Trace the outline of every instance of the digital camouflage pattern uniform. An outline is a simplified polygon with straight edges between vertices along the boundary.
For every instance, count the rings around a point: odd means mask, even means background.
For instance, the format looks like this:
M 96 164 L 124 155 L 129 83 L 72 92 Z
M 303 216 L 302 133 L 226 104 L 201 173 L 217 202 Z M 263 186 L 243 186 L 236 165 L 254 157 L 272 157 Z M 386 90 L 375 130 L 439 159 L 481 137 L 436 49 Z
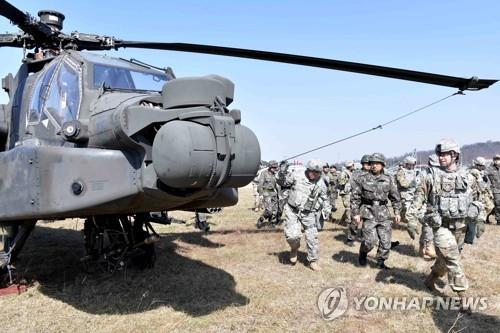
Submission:
M 330 183 L 331 188 L 330 189 L 330 203 L 332 208 L 332 212 L 336 211 L 336 201 L 338 196 L 338 192 L 339 174 L 335 169 L 331 168 L 329 173 Z
M 351 203 L 350 205 L 351 197 L 351 184 L 350 179 L 351 181 L 352 172 L 346 168 L 342 170 L 339 176 L 338 184 L 339 194 L 341 198 L 344 208 L 344 212 L 342 216 L 341 221 L 345 222 L 349 226 L 351 222 Z
M 266 219 L 272 224 L 277 223 L 278 205 L 278 191 L 275 174 L 268 169 L 265 169 L 261 174 L 259 179 L 258 190 L 259 194 L 263 197 L 263 202 L 264 210 L 261 216 L 258 221 L 257 226 L 260 228 Z
M 489 180 L 491 188 L 494 198 L 494 203 L 495 207 L 494 210 L 495 218 L 498 224 L 500 224 L 500 165 L 495 165 L 495 161 L 500 161 L 500 156 L 498 153 L 494 158 L 494 163 L 494 164 L 490 166 L 486 169 L 486 173 L 485 173 Z
M 474 177 L 478 186 L 478 195 L 477 199 L 484 205 L 486 217 L 493 211 L 495 205 L 494 202 L 494 196 L 492 190 L 490 186 L 489 179 L 485 176 L 485 172 L 473 166 L 470 170 L 471 175 Z
M 259 193 L 258 188 L 260 176 L 262 172 L 265 169 L 260 169 L 257 173 L 256 177 L 252 180 L 252 185 L 254 200 L 254 205 L 253 207 L 254 211 L 259 211 L 257 210 L 262 209 L 262 205 L 263 199 L 261 195 Z
M 398 190 L 400 194 L 402 207 L 401 212 L 401 218 L 403 222 L 406 222 L 406 212 L 410 205 L 413 199 L 417 186 L 417 175 L 416 170 L 412 169 L 408 169 L 404 167 L 400 167 L 397 172 L 395 177 Z
M 460 258 L 460 249 L 463 245 L 468 221 L 484 218 L 484 209 L 481 203 L 473 200 L 477 189 L 474 177 L 464 169 L 460 168 L 455 171 L 449 171 L 435 167 L 432 172 L 428 173 L 423 180 L 422 184 L 417 188 L 413 202 L 408 211 L 407 218 L 409 227 L 415 228 L 422 208 L 425 204 L 427 209 L 424 219 L 433 228 L 434 236 L 434 243 L 436 250 L 437 258 L 434 264 L 429 278 L 433 280 L 448 273 L 448 280 L 451 288 L 458 292 L 468 289 L 468 284 Z
M 392 177 L 383 173 L 377 176 L 371 173 L 365 173 L 357 178 L 353 183 L 352 193 L 351 208 L 353 216 L 360 215 L 363 224 L 362 227 L 363 240 L 360 248 L 360 252 L 368 253 L 379 242 L 377 254 L 377 259 L 383 261 L 387 259 L 391 248 L 392 226 L 392 220 L 387 203 L 391 200 L 395 215 L 399 215 L 401 207 L 399 194 Z
M 347 225 L 346 236 L 346 243 L 351 246 L 354 246 L 354 242 L 360 228 L 353 222 L 351 217 Z M 354 170 L 351 175 L 351 179 L 349 181 L 350 184 L 349 187 L 352 191 L 353 186 L 357 179 L 366 174 L 370 172 L 369 171 L 363 170 Z M 352 193 L 350 193 L 349 196 L 349 200 L 352 200 Z M 349 202 L 349 205 L 351 205 L 351 202 Z
M 299 171 L 292 173 L 288 172 L 284 173 L 280 171 L 278 181 L 280 185 L 290 188 L 287 203 L 284 208 L 285 218 L 285 222 L 284 229 L 285 237 L 292 250 L 297 250 L 300 245 L 300 240 L 302 233 L 302 229 L 304 230 L 307 249 L 307 259 L 310 263 L 315 262 L 319 259 L 319 248 L 318 231 L 316 225 L 316 217 L 319 212 L 322 212 L 324 216 L 329 216 L 331 208 L 326 187 L 321 177 L 316 181 L 310 181 L 306 175 L 307 171 Z

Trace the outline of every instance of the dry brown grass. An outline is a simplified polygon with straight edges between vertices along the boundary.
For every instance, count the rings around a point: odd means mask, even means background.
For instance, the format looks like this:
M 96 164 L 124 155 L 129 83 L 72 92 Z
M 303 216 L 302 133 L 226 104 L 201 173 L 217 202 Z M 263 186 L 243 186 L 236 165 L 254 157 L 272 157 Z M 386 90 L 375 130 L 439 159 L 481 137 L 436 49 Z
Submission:
M 305 254 L 300 255 L 301 262 L 294 267 L 287 264 L 287 246 L 281 230 L 255 229 L 255 222 L 258 214 L 251 211 L 251 189 L 240 189 L 240 204 L 210 218 L 213 232 L 206 236 L 193 228 L 192 213 L 176 212 L 172 216 L 187 221 L 186 225 L 161 226 L 156 229 L 164 236 L 158 245 L 158 259 L 155 269 L 142 271 L 130 268 L 112 275 L 85 275 L 80 268 L 79 259 L 83 253 L 83 244 L 80 232 L 82 221 L 39 223 L 17 264 L 23 276 L 36 279 L 35 285 L 22 295 L 0 298 L 2 328 L 4 332 L 72 332 L 95 331 L 99 332 L 238 331 L 267 332 L 271 331 L 406 332 L 432 332 L 465 331 L 498 332 L 500 328 L 499 281 L 500 226 L 489 225 L 485 234 L 476 246 L 465 246 L 463 262 L 471 285 L 470 294 L 488 297 L 488 310 L 459 318 L 452 329 L 458 313 L 454 311 L 432 311 L 358 312 L 351 309 L 342 317 L 330 322 L 322 320 L 316 307 L 317 294 L 325 287 L 346 286 L 350 298 L 361 295 L 408 296 L 430 296 L 423 286 L 423 278 L 430 269 L 430 264 L 417 257 L 414 246 L 404 230 L 395 230 L 393 238 L 403 242 L 397 251 L 392 252 L 388 264 L 394 268 L 389 272 L 382 272 L 374 268 L 360 268 L 355 265 L 357 249 L 345 246 L 342 241 L 344 227 L 328 223 L 326 230 L 320 233 L 322 272 L 316 273 L 304 266 Z M 443 293 L 454 295 L 447 286 Z

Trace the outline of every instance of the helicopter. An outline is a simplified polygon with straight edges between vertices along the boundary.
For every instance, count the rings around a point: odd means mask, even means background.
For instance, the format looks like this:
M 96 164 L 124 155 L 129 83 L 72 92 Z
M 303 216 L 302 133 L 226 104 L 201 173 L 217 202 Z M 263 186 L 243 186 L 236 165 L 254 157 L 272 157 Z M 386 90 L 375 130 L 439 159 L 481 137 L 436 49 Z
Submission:
M 85 261 L 103 263 L 111 267 L 119 267 L 127 257 L 137 258 L 147 266 L 153 265 L 155 258 L 154 243 L 160 240 L 151 223 L 169 223 L 164 217 L 153 213 L 172 210 L 203 211 L 211 208 L 233 206 L 239 201 L 237 189 L 250 183 L 257 171 L 261 160 L 259 142 L 254 132 L 241 123 L 242 111 L 229 108 L 234 98 L 235 84 L 228 79 L 217 75 L 177 78 L 171 68 L 160 68 L 138 61 L 99 55 L 91 52 L 127 48 L 189 52 L 260 60 L 345 71 L 457 88 L 461 90 L 478 90 L 490 87 L 496 80 L 465 78 L 336 60 L 273 52 L 198 44 L 128 41 L 109 36 L 77 32 L 63 33 L 64 14 L 52 10 L 41 10 L 36 18 L 20 10 L 8 2 L 0 0 L 0 14 L 22 30 L 18 33 L 0 34 L 0 47 L 15 47 L 25 50 L 23 62 L 16 75 L 8 74 L 2 81 L 2 88 L 8 93 L 9 103 L 0 106 L 0 222 L 3 246 L 0 250 L 0 269 L 11 278 L 14 263 L 37 221 L 73 218 L 84 218 Z

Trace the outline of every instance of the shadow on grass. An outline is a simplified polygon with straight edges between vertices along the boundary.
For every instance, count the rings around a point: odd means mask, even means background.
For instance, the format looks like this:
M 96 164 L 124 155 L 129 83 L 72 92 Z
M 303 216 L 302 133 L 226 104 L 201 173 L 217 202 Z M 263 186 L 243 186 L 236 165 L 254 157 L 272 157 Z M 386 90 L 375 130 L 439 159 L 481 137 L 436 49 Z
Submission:
M 71 305 L 80 310 L 94 314 L 122 314 L 139 313 L 163 306 L 168 306 L 192 316 L 203 316 L 230 306 L 242 306 L 249 303 L 249 299 L 235 290 L 236 283 L 233 276 L 223 270 L 189 258 L 177 253 L 182 251 L 172 240 L 177 240 L 202 246 L 209 249 L 224 246 L 206 239 L 201 232 L 191 232 L 164 236 L 157 244 L 157 260 L 154 269 L 141 270 L 128 267 L 113 274 L 106 273 L 89 275 L 83 272 L 80 260 L 84 253 L 81 231 L 49 228 L 37 226 L 19 258 L 17 265 L 21 276 L 34 279 L 40 284 L 39 289 L 42 293 Z
M 277 257 L 280 264 L 287 265 L 293 266 L 290 262 L 289 260 L 290 256 L 290 252 L 288 251 L 283 251 L 279 252 L 276 252 L 268 253 L 268 255 L 272 255 Z M 300 251 L 298 253 L 298 263 L 301 263 L 305 265 L 308 265 L 307 257 L 307 253 Z
M 455 310 L 438 310 L 432 309 L 432 316 L 436 326 L 442 333 L 455 332 L 498 332 L 500 327 L 500 318 L 497 316 L 485 314 L 480 312 L 469 314 L 464 314 Z

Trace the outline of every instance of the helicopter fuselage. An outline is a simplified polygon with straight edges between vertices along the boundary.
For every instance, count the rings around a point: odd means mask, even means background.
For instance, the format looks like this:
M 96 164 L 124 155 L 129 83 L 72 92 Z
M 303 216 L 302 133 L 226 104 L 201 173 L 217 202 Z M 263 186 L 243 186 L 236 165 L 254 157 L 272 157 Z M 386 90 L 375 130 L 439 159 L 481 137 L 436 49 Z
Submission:
M 240 123 L 241 112 L 227 109 L 233 98 L 234 85 L 227 79 L 214 75 L 202 77 L 176 79 L 170 71 L 163 72 L 121 59 L 99 56 L 78 51 L 62 51 L 60 55 L 52 58 L 24 63 L 15 78 L 9 75 L 2 83 L 11 100 L 0 111 L 0 137 L 3 150 L 0 154 L 0 222 L 33 219 L 52 219 L 113 214 L 123 215 L 162 210 L 220 207 L 235 205 L 238 199 L 237 188 L 248 184 L 256 174 L 260 161 L 260 148 L 255 134 Z

